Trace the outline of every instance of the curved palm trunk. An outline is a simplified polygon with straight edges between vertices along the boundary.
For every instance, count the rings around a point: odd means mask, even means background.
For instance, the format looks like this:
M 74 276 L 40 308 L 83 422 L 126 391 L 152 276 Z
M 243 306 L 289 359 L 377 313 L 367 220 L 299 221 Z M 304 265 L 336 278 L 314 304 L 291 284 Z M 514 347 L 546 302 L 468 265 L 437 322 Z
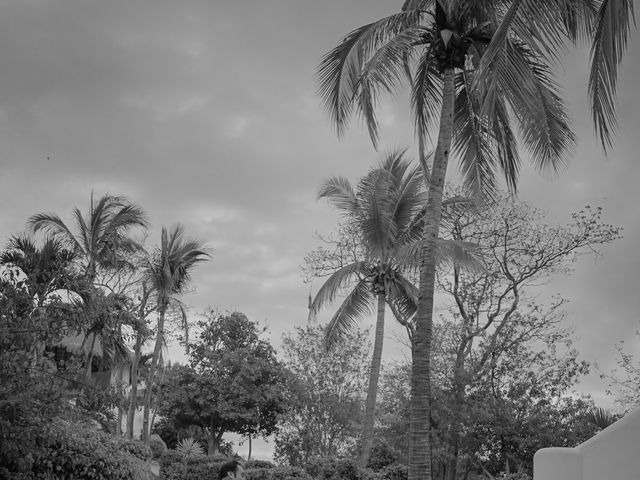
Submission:
M 149 414 L 151 405 L 152 389 L 155 380 L 164 337 L 164 330 L 165 314 L 168 305 L 164 299 L 159 302 L 158 328 L 152 361 L 145 388 L 144 403 L 142 434 L 142 440 L 147 442 L 149 437 Z
M 365 406 L 365 415 L 363 424 L 362 445 L 362 453 L 360 461 L 362 467 L 366 468 L 369 460 L 373 444 L 373 435 L 375 416 L 375 408 L 383 347 L 384 331 L 385 309 L 385 293 L 377 293 L 377 319 L 376 324 L 374 346 L 370 372 L 368 388 Z
M 433 313 L 437 244 L 441 214 L 442 199 L 453 129 L 454 101 L 454 68 L 447 68 L 443 74 L 443 96 L 438 141 L 431 174 L 431 181 L 429 187 L 421 254 L 419 299 L 415 322 L 415 333 L 412 338 L 412 363 L 410 420 L 409 480 L 432 480 L 431 463 L 430 416 L 430 363 L 433 323 Z

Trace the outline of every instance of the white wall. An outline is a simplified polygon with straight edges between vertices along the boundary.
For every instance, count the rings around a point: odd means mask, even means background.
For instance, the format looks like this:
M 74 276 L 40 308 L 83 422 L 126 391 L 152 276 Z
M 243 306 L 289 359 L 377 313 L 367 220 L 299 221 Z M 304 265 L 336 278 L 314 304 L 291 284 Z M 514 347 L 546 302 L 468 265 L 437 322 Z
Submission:
M 575 448 L 548 448 L 539 450 L 534 457 L 534 480 L 640 480 L 640 408 L 638 408 L 599 433 L 587 441 Z

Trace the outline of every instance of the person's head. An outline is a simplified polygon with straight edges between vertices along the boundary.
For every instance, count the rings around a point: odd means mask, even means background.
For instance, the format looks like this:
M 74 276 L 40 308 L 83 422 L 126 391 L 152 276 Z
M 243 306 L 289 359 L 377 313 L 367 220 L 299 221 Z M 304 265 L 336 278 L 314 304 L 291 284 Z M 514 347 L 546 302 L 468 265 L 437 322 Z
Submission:
M 229 461 L 221 466 L 219 473 L 219 479 L 222 480 L 234 479 L 235 480 L 244 480 L 244 470 L 242 466 L 239 462 L 235 461 Z

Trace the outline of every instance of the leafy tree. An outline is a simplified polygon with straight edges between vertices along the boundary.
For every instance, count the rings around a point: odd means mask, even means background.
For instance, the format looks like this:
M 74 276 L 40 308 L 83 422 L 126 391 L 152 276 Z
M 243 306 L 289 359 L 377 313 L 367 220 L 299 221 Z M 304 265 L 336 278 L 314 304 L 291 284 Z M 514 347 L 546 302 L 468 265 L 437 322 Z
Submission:
M 450 411 L 448 479 L 455 480 L 461 436 L 462 416 L 467 412 L 466 395 L 473 386 L 501 356 L 517 345 L 525 345 L 534 338 L 546 342 L 549 329 L 563 318 L 561 307 L 564 302 L 558 299 L 547 308 L 532 301 L 536 286 L 547 283 L 555 275 L 568 274 L 579 255 L 594 254 L 601 248 L 619 238 L 619 229 L 602 222 L 601 208 L 592 209 L 588 207 L 574 215 L 571 224 L 564 226 L 551 226 L 546 223 L 544 213 L 526 204 L 504 196 L 478 210 L 472 211 L 454 206 L 448 207 L 443 214 L 443 233 L 456 240 L 477 244 L 475 254 L 482 259 L 484 270 L 463 270 L 455 263 L 441 267 L 438 279 L 438 288 L 450 296 L 452 305 L 444 321 L 449 322 L 446 348 L 448 355 L 440 371 L 447 372 L 446 383 L 451 395 L 448 401 Z M 554 331 L 548 343 L 560 342 L 560 332 Z
M 640 361 L 625 345 L 625 341 L 621 341 L 615 346 L 618 353 L 617 367 L 610 372 L 600 372 L 601 378 L 608 380 L 609 384 L 607 390 L 607 394 L 613 396 L 619 409 L 622 413 L 626 413 L 636 408 L 640 407 Z M 640 340 L 640 332 L 636 332 L 636 340 Z M 596 415 L 605 417 L 608 415 Z
M 328 179 L 321 188 L 319 197 L 329 199 L 357 229 L 362 247 L 363 256 L 333 272 L 325 281 L 310 306 L 309 318 L 313 320 L 321 308 L 331 301 L 347 286 L 350 291 L 326 327 L 326 343 L 331 348 L 339 348 L 339 341 L 354 328 L 356 320 L 376 310 L 375 338 L 369 378 L 363 425 L 361 465 L 366 466 L 372 446 L 376 396 L 383 348 L 385 309 L 388 304 L 396 314 L 397 320 L 407 326 L 407 318 L 414 313 L 417 296 L 415 286 L 404 276 L 408 268 L 406 264 L 406 251 L 419 237 L 416 218 L 421 209 L 425 199 L 423 182 L 418 168 L 410 168 L 402 152 L 392 152 L 384 158 L 380 166 L 371 170 L 354 189 L 347 179 L 339 177 Z
M 217 315 L 210 311 L 207 320 L 199 322 L 201 332 L 199 336 L 200 342 L 191 345 L 189 366 L 175 366 L 166 373 L 158 403 L 159 414 L 173 420 L 178 427 L 199 426 L 208 433 L 208 452 L 210 456 L 218 451 L 224 433 L 231 432 L 246 435 L 267 437 L 275 431 L 278 419 L 286 407 L 284 391 L 285 372 L 276 358 L 274 349 L 268 342 L 260 338 L 261 332 L 256 324 L 239 312 Z
M 296 328 L 293 334 L 283 335 L 282 352 L 284 363 L 291 373 L 292 378 L 288 385 L 290 408 L 284 416 L 275 437 L 275 456 L 279 461 L 295 466 L 306 465 L 312 457 L 336 457 L 351 454 L 356 447 L 361 427 L 361 404 L 365 390 L 365 380 L 369 363 L 370 348 L 367 331 L 353 330 L 343 338 L 339 348 L 329 352 L 325 349 L 324 330 L 323 326 L 309 326 L 305 328 Z
M 421 163 L 428 188 L 420 272 L 420 292 L 412 348 L 413 364 L 410 480 L 430 478 L 429 411 L 429 380 L 437 249 L 445 177 L 452 148 L 459 158 L 465 181 L 478 194 L 491 195 L 495 189 L 495 171 L 501 169 L 509 186 L 515 190 L 520 164 L 513 124 L 518 127 L 521 143 L 528 148 L 534 165 L 540 169 L 556 170 L 575 141 L 550 66 L 566 44 L 587 38 L 593 40 L 589 92 L 596 129 L 605 146 L 610 144 L 610 127 L 615 124 L 613 101 L 618 67 L 625 49 L 634 3 L 626 0 L 560 2 L 514 1 L 404 0 L 401 12 L 356 29 L 322 59 L 318 72 L 319 92 L 340 136 L 354 110 L 365 119 L 373 144 L 377 145 L 378 129 L 375 108 L 380 93 L 398 91 L 405 76 L 409 84 Z M 425 138 L 438 117 L 439 121 L 436 147 L 430 169 L 424 154 Z
M 156 377 L 162 349 L 165 339 L 165 317 L 171 301 L 184 292 L 191 277 L 192 272 L 196 265 L 210 258 L 210 255 L 201 242 L 184 238 L 184 227 L 176 225 L 169 230 L 162 228 L 160 244 L 152 256 L 146 269 L 149 285 L 157 295 L 157 307 L 158 317 L 155 344 L 145 391 L 142 434 L 146 442 L 149 432 L 149 413 L 151 406 L 152 390 Z

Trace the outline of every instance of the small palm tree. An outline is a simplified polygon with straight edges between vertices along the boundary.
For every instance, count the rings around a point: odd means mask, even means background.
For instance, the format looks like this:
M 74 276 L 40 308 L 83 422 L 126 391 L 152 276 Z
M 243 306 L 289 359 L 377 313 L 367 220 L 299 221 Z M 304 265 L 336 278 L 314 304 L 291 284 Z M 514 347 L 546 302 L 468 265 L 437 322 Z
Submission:
M 201 457 L 205 455 L 204 448 L 200 442 L 191 437 L 188 437 L 181 440 L 176 447 L 176 451 L 182 455 L 186 459 L 196 457 Z
M 46 238 L 39 247 L 28 235 L 14 235 L 10 238 L 6 248 L 0 255 L 0 265 L 18 270 L 22 277 L 20 281 L 25 288 L 32 303 L 29 309 L 31 316 L 44 306 L 49 296 L 61 290 L 78 293 L 82 292 L 81 283 L 77 282 L 73 271 L 74 253 L 63 248 L 61 243 L 51 238 Z M 33 365 L 39 364 L 46 345 L 42 342 L 36 342 L 33 346 Z
M 366 467 L 372 447 L 375 407 L 384 336 L 385 309 L 388 304 L 396 314 L 396 319 L 406 325 L 408 317 L 414 312 L 417 299 L 417 290 L 405 275 L 409 266 L 404 263 L 405 251 L 419 239 L 420 230 L 415 228 L 416 217 L 420 212 L 425 200 L 424 184 L 419 168 L 410 168 L 401 151 L 388 154 L 379 167 L 374 169 L 360 181 L 356 190 L 345 178 L 332 178 L 326 181 L 321 188 L 319 197 L 328 199 L 355 225 L 360 235 L 365 257 L 341 268 L 332 274 L 321 287 L 310 306 L 309 319 L 314 319 L 321 308 L 331 302 L 347 286 L 353 286 L 343 302 L 331 319 L 326 329 L 326 343 L 329 348 L 335 346 L 343 336 L 353 329 L 357 320 L 373 311 L 377 310 L 374 346 L 365 408 L 361 463 Z
M 144 396 L 143 435 L 145 441 L 148 437 L 149 415 L 151 403 L 151 392 L 155 379 L 165 339 L 164 334 L 166 312 L 172 300 L 184 293 L 189 281 L 194 267 L 199 263 L 210 259 L 210 254 L 201 242 L 184 238 L 184 226 L 177 225 L 168 230 L 163 226 L 161 234 L 161 243 L 150 260 L 147 267 L 147 275 L 149 283 L 157 295 L 158 320 L 155 345 L 152 358 L 151 365 Z
M 25 277 L 25 285 L 30 296 L 38 307 L 43 305 L 47 296 L 57 290 L 69 288 L 71 268 L 75 257 L 74 253 L 63 248 L 60 242 L 52 238 L 47 238 L 43 241 L 41 246 L 37 246 L 33 239 L 24 234 L 11 236 L 5 250 L 0 255 L 0 265 L 17 268 Z

